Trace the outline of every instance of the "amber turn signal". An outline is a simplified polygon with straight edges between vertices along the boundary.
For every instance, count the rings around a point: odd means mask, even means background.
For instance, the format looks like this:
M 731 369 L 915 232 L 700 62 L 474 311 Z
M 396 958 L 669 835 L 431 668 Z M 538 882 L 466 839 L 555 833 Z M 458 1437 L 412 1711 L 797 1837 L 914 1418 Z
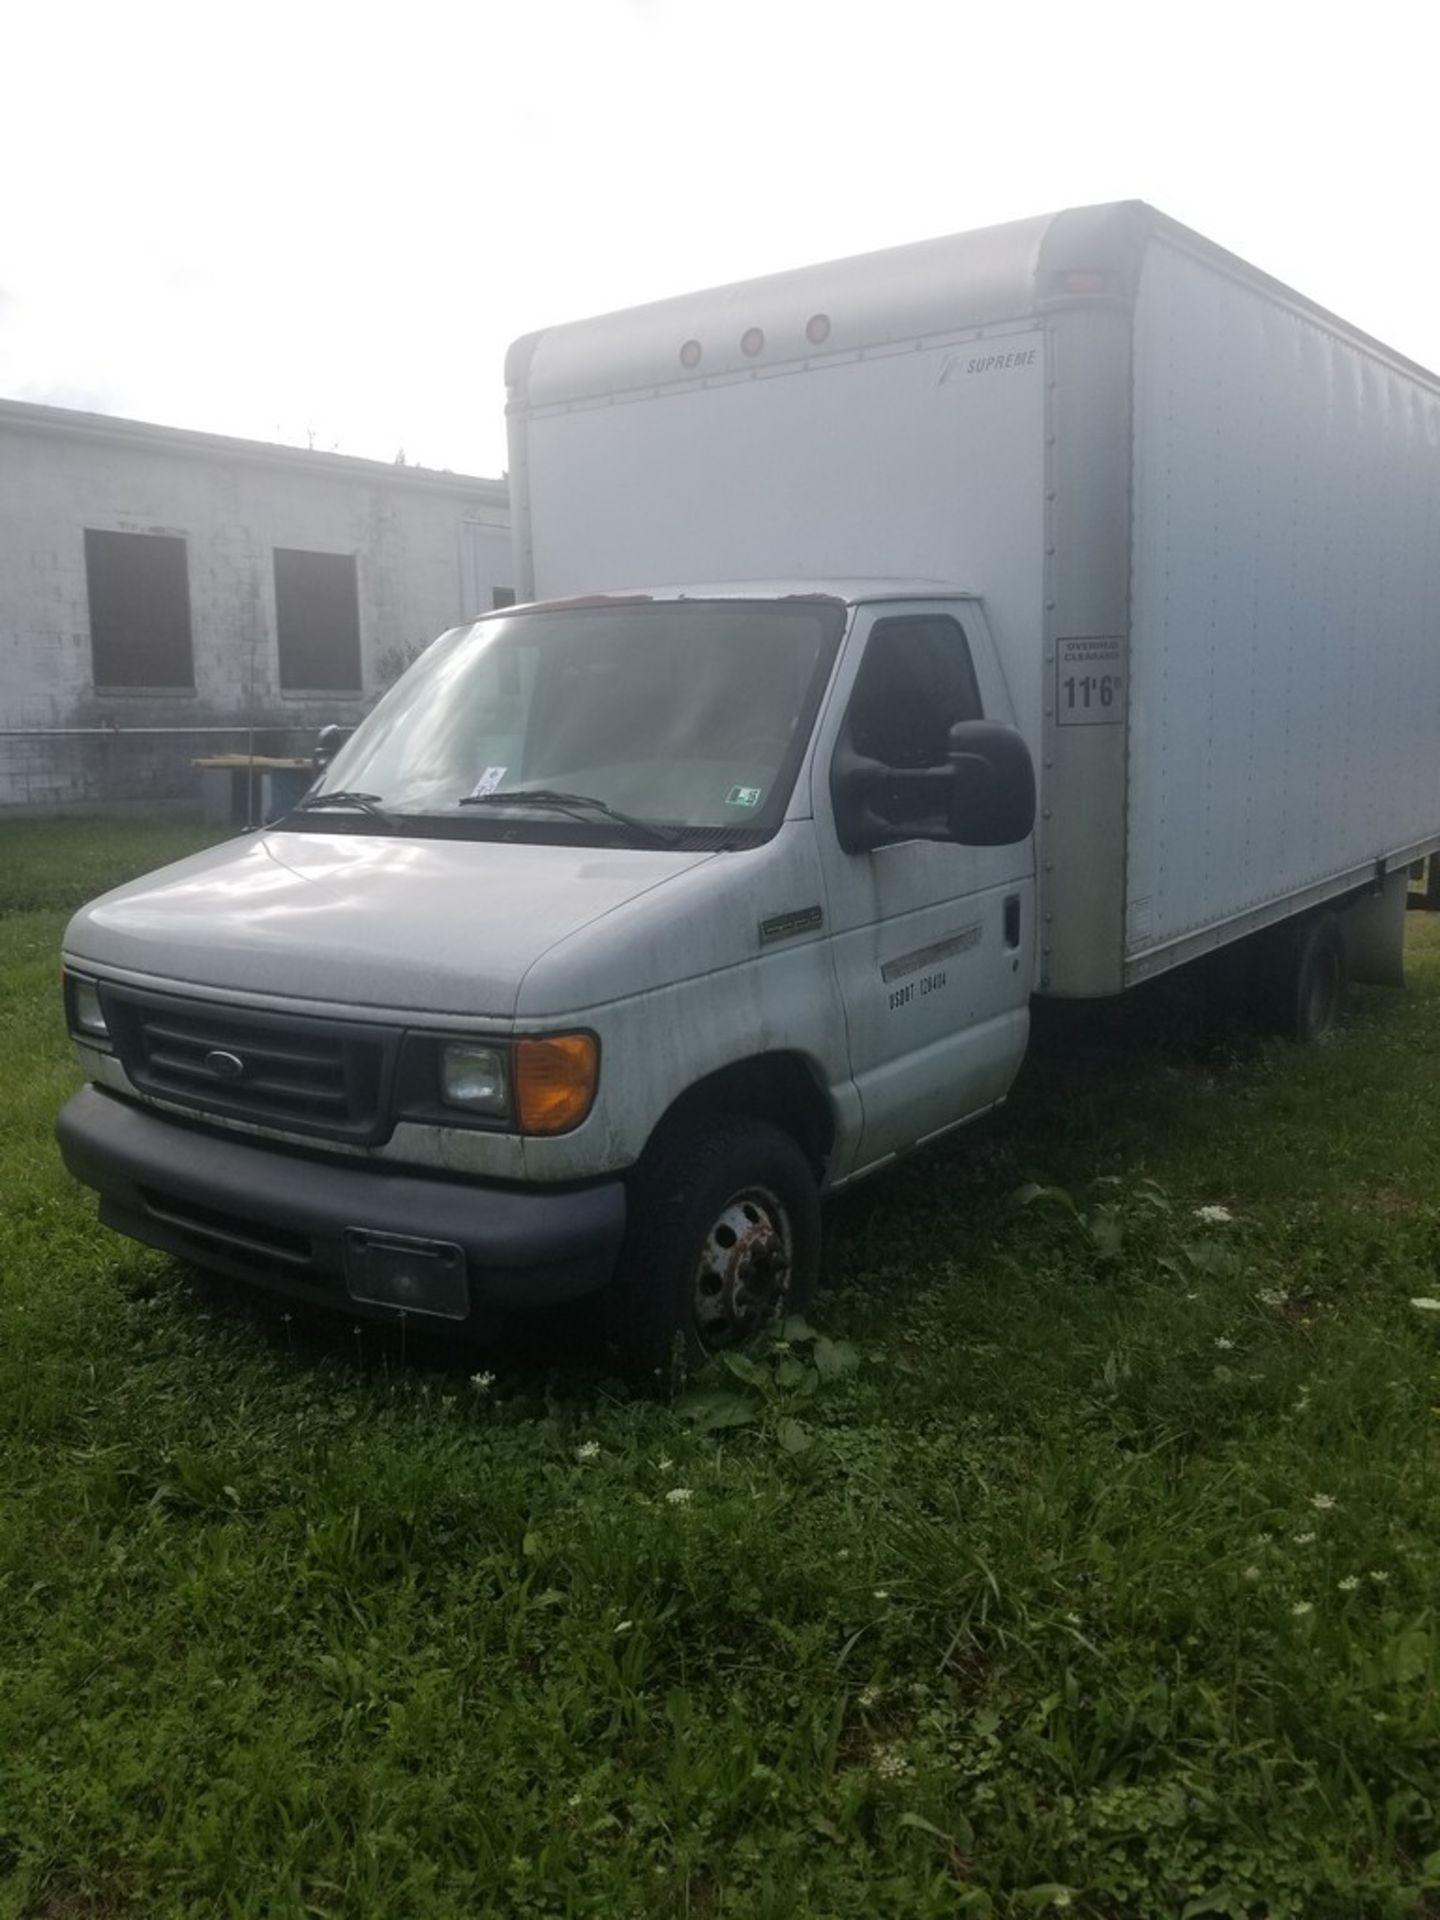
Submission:
M 514 1100 L 520 1128 L 524 1134 L 552 1135 L 566 1132 L 579 1124 L 587 1115 L 594 1100 L 598 1075 L 598 1044 L 592 1034 L 568 1033 L 521 1039 L 514 1046 Z

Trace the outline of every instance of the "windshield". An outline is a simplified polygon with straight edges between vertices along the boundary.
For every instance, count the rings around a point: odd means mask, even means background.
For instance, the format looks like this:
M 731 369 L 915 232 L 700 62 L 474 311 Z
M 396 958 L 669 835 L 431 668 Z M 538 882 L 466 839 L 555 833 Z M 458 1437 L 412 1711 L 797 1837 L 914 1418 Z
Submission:
M 481 835 L 510 830 L 520 818 L 547 837 L 625 839 L 627 827 L 680 829 L 680 836 L 772 832 L 783 812 L 839 636 L 843 610 L 834 602 L 796 600 L 783 602 L 617 602 L 493 616 L 443 636 L 394 688 L 333 761 L 306 804 L 312 811 L 333 793 L 334 807 L 291 817 L 291 823 L 332 827 L 347 814 L 363 830 L 377 809 L 415 831 L 413 816 L 446 816 Z

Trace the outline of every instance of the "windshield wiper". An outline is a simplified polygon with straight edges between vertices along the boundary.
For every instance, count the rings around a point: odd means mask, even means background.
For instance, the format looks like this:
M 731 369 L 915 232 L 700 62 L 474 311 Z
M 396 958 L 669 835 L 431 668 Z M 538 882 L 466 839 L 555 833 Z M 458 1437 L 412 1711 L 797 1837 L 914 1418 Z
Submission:
M 458 804 L 464 806 L 536 805 L 578 816 L 587 812 L 597 813 L 627 829 L 660 845 L 674 845 L 679 836 L 674 830 L 647 822 L 616 809 L 597 797 L 547 788 L 500 791 L 462 796 Z
M 383 822 L 390 831 L 398 831 L 398 822 L 380 803 L 380 796 L 353 790 L 339 790 L 310 795 L 302 799 L 292 811 L 299 813 L 334 808 L 341 808 L 363 812 Z

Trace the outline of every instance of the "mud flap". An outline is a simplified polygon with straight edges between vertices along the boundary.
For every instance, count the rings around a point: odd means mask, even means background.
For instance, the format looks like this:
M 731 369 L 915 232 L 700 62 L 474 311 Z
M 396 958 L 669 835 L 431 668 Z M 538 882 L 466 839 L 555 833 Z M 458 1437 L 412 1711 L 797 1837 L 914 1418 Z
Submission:
M 1355 983 L 1403 987 L 1406 908 L 1409 881 L 1408 870 L 1401 869 L 1386 876 L 1376 891 L 1354 902 L 1338 916 L 1346 942 L 1350 977 Z

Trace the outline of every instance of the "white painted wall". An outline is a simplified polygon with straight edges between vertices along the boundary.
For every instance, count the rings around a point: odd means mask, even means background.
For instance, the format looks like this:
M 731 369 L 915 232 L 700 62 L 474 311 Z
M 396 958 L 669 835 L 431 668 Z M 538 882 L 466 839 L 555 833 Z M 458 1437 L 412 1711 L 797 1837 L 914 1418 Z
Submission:
M 16 424 L 14 408 L 0 414 L 0 808 L 147 796 L 146 788 L 173 788 L 176 763 L 227 743 L 169 739 L 160 763 L 148 767 L 163 737 L 114 743 L 108 756 L 60 735 L 65 728 L 199 728 L 246 724 L 311 731 L 320 723 L 356 720 L 406 657 L 467 614 L 489 610 L 495 589 L 513 584 L 507 512 L 496 485 L 297 452 L 259 453 L 249 444 L 143 428 L 130 440 L 116 422 L 89 433 L 57 424 L 53 409 L 35 426 Z M 195 687 L 168 693 L 94 691 L 84 544 L 86 528 L 179 535 L 187 541 Z M 284 694 L 279 686 L 273 556 L 276 547 L 356 554 L 363 686 L 361 696 Z M 57 730 L 55 739 L 2 737 L 19 729 Z

